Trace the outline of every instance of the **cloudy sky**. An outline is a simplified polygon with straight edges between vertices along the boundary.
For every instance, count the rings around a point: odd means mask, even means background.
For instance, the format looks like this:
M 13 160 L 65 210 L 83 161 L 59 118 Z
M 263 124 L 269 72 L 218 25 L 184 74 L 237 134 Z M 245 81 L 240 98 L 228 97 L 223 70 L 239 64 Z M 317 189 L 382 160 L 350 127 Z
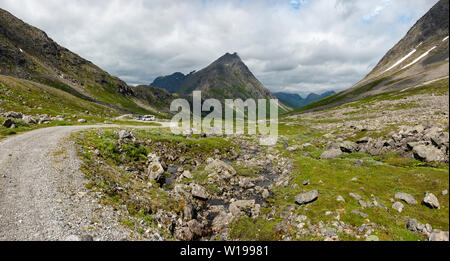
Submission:
M 237 52 L 261 82 L 272 91 L 284 91 L 305 94 L 312 92 L 320 93 L 329 90 L 342 90 L 348 88 L 365 76 L 391 47 L 403 37 L 411 26 L 438 1 L 436 0 L 240 0 L 38 0 L 0 0 L 0 7 L 9 11 L 24 21 L 42 29 L 57 42 L 131 84 L 149 84 L 158 76 L 180 71 L 186 73 L 203 68 L 226 52 Z

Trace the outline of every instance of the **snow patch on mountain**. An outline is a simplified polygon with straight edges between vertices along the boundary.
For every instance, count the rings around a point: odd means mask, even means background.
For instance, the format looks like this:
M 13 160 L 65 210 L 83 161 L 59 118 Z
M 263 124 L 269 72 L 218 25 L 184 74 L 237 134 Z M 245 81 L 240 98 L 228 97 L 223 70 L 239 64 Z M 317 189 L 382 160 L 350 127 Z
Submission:
M 432 50 L 433 50 L 438 46 L 435 46 L 433 47 L 429 50 L 414 60 L 414 61 L 407 65 L 402 68 L 403 69 L 404 69 L 413 65 L 429 54 Z
M 383 72 L 383 73 L 388 71 L 394 68 L 400 64 L 412 55 L 418 50 L 415 49 L 413 50 L 405 56 L 399 60 L 390 67 Z

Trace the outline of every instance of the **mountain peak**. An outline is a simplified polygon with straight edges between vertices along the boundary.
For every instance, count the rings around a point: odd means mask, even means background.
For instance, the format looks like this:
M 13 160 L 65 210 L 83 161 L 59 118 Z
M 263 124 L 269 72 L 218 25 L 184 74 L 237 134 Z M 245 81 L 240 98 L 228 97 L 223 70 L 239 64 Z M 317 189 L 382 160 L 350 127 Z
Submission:
M 159 77 L 152 85 L 168 90 L 173 93 L 190 94 L 194 91 L 202 91 L 202 97 L 206 98 L 227 99 L 231 98 L 235 99 L 239 98 L 245 100 L 249 98 L 259 99 L 276 98 L 273 94 L 259 82 L 253 74 L 241 59 L 237 53 L 226 53 L 211 64 L 199 71 L 196 71 L 178 79 L 175 74 L 170 76 L 163 77 Z
M 242 63 L 242 61 L 238 54 L 236 52 L 232 54 L 228 53 L 225 54 L 214 62 L 214 64 L 218 64 L 216 63 L 223 64 L 241 63 Z

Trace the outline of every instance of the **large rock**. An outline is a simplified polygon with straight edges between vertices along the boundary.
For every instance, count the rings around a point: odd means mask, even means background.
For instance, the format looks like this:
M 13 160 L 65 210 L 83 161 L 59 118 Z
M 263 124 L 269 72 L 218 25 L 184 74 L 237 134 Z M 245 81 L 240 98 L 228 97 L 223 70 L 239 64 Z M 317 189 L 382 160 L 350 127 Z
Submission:
M 316 190 L 305 193 L 301 194 L 300 194 L 295 197 L 295 202 L 300 205 L 304 205 L 309 204 L 317 200 L 319 195 L 319 192 Z
M 194 234 L 187 226 L 185 227 L 181 227 L 176 229 L 174 235 L 175 238 L 182 241 L 192 241 L 194 238 Z
M 172 194 L 176 197 L 188 198 L 191 195 L 189 191 L 190 191 L 190 187 L 188 185 L 184 184 L 176 184 L 173 189 L 171 193 Z
M 404 205 L 400 202 L 395 202 L 392 206 L 392 208 L 400 213 L 403 211 Z
M 229 229 L 229 224 L 233 219 L 233 214 L 222 211 L 216 216 L 212 222 L 211 227 L 212 231 L 217 234 L 218 233 L 222 232 L 221 231 Z
M 195 216 L 195 209 L 193 205 L 189 204 L 185 206 L 183 210 L 183 215 L 184 219 L 189 220 L 193 219 Z
M 37 124 L 37 122 L 33 117 L 29 116 L 23 116 L 22 121 L 23 119 L 24 123 L 29 124 Z
M 368 141 L 372 140 L 368 137 L 364 137 L 360 139 L 357 141 L 357 144 L 366 144 L 370 142 Z
M 296 146 L 291 146 L 287 148 L 286 147 L 286 151 L 291 152 L 293 152 L 298 150 L 302 147 L 298 145 L 294 145 Z
M 440 147 L 444 146 L 448 147 L 449 141 L 449 133 L 445 132 L 441 132 L 441 133 L 436 134 L 431 137 L 432 142 L 437 146 Z
M 362 198 L 359 194 L 355 193 L 349 193 L 349 197 L 350 196 L 356 200 L 359 201 L 363 200 L 362 199 Z
M 260 214 L 260 205 L 256 204 L 255 200 L 237 200 L 239 201 L 232 202 L 229 207 L 229 209 L 233 217 L 237 218 L 242 216 L 255 217 L 259 216 Z
M 192 179 L 193 177 L 192 173 L 188 170 L 187 170 L 183 171 L 183 172 L 181 176 L 184 178 L 188 179 Z
M 2 125 L 4 127 L 9 128 L 14 125 L 14 121 L 13 120 L 8 118 L 8 119 L 5 120 Z
M 431 145 L 418 145 L 413 148 L 414 157 L 422 161 L 431 162 L 438 162 L 443 161 L 445 160 L 445 156 L 443 152 L 437 148 Z
M 341 154 L 342 156 L 342 151 L 339 149 L 332 149 L 328 150 L 322 153 L 322 156 L 321 154 L 320 159 L 333 159 L 340 156 Z
M 191 193 L 193 197 L 202 200 L 207 200 L 209 199 L 209 195 L 205 188 L 199 185 L 194 183 L 195 184 L 191 184 Z
M 418 204 L 418 203 L 415 198 L 411 195 L 406 193 L 400 192 L 399 192 L 395 194 L 395 198 L 399 200 L 402 200 L 408 204 L 412 205 L 413 204 Z
M 207 232 L 204 225 L 198 222 L 197 220 L 193 219 L 194 220 L 190 220 L 187 224 L 188 227 L 193 234 L 195 239 L 201 237 Z
M 445 232 L 440 230 L 434 230 L 430 233 L 429 240 L 430 241 L 449 241 L 449 232 Z
M 358 146 L 355 142 L 349 141 L 345 141 L 340 144 L 340 148 L 342 152 L 349 153 L 356 152 L 358 147 Z
M 424 198 L 423 203 L 425 205 L 431 208 L 433 208 L 440 209 L 440 205 L 438 200 L 436 196 L 434 194 L 427 192 Z
M 233 167 L 226 163 L 220 160 L 210 159 L 207 160 L 207 165 L 205 168 L 206 171 L 210 170 L 215 171 L 219 174 L 220 174 L 227 177 L 237 174 Z
M 415 219 L 408 219 L 407 223 L 406 224 L 407 229 L 413 232 L 417 232 L 419 229 L 418 230 L 419 225 L 418 221 Z
M 148 167 L 147 172 L 147 176 L 150 180 L 159 181 L 162 177 L 165 171 L 164 170 L 164 169 L 159 161 L 152 161 Z
M 129 139 L 134 139 L 134 135 L 130 132 L 125 130 L 121 130 L 118 135 L 119 135 L 119 140 L 122 141 Z
M 7 112 L 3 114 L 3 117 L 9 118 L 20 119 L 24 116 L 23 115 L 21 112 L 19 112 L 9 111 L 11 112 Z

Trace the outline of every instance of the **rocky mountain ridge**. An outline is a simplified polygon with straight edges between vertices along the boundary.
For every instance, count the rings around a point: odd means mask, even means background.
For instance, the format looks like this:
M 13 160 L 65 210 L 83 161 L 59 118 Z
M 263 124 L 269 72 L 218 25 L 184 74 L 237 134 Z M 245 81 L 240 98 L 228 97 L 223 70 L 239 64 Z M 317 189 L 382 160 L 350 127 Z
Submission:
M 441 79 L 448 78 L 449 74 L 449 64 L 448 60 L 449 56 L 449 20 L 448 16 L 449 10 L 449 0 L 440 0 L 436 5 L 431 8 L 407 33 L 380 61 L 376 67 L 363 79 L 352 87 L 342 92 L 312 104 L 296 112 L 305 112 L 329 108 L 356 101 L 366 97 L 394 91 L 405 90 L 433 82 Z
M 26 23 L 0 8 L 0 74 L 41 83 L 67 92 L 77 97 L 122 111 L 146 112 L 143 108 L 135 104 L 132 99 L 137 98 L 133 90 L 122 80 L 109 74 L 92 63 L 58 44 L 49 37 L 45 32 Z
M 270 91 L 259 82 L 253 74 L 240 58 L 237 53 L 227 53 L 205 68 L 199 71 L 195 71 L 187 75 L 180 73 L 176 73 L 172 75 L 163 77 L 158 77 L 151 85 L 169 90 L 174 93 L 190 94 L 194 91 L 202 91 L 202 95 L 206 98 L 216 98 L 222 100 L 229 98 L 240 98 L 244 100 L 249 98 L 260 99 L 274 99 L 275 97 Z

